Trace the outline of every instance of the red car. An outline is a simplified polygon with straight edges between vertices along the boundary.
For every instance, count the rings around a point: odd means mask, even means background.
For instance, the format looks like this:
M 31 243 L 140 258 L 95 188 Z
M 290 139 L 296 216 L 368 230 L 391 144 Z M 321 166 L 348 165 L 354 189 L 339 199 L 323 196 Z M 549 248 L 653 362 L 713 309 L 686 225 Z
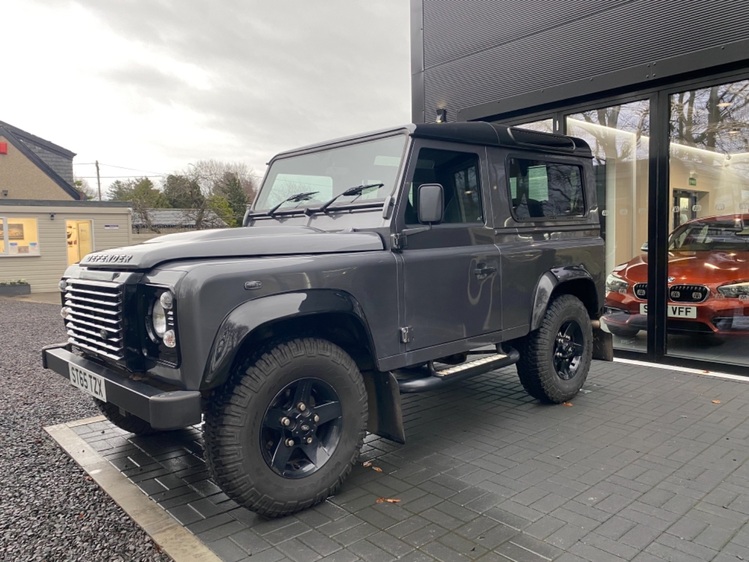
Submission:
M 669 332 L 685 332 L 720 335 L 737 334 L 749 335 L 749 214 L 736 214 L 695 219 L 678 226 L 669 237 L 667 328 Z M 616 267 L 607 278 L 604 321 L 613 335 L 630 337 L 647 328 L 647 253 Z

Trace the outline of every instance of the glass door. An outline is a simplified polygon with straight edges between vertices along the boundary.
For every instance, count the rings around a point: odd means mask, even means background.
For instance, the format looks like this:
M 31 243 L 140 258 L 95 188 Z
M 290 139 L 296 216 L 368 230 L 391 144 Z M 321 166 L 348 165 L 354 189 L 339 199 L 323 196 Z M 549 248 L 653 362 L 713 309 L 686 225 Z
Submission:
M 598 199 L 606 248 L 606 268 L 609 273 L 607 280 L 604 322 L 614 336 L 614 348 L 641 351 L 646 351 L 647 301 L 648 175 L 650 128 L 650 105 L 648 99 L 571 114 L 566 117 L 567 134 L 585 139 L 592 148 L 597 182 Z
M 91 220 L 74 220 L 66 220 L 66 236 L 68 263 L 70 265 L 77 263 L 86 255 L 93 251 L 93 229 Z
M 726 363 L 745 364 L 749 362 L 745 347 L 749 339 L 749 81 L 744 80 L 674 93 L 669 98 L 669 189 L 673 205 L 667 251 L 668 259 L 668 287 L 666 317 L 668 355 Z

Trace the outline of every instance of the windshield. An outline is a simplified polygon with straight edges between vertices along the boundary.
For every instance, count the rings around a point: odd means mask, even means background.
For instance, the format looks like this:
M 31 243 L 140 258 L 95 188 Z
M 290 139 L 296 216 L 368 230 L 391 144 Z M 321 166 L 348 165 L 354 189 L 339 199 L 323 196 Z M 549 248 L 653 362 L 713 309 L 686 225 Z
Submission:
M 749 228 L 745 227 L 741 219 L 726 221 L 719 221 L 691 222 L 683 225 L 675 230 L 670 237 L 669 250 L 695 251 L 726 250 L 749 251 Z
M 340 197 L 330 204 L 331 210 L 340 205 L 371 203 L 380 202 L 393 191 L 403 156 L 407 136 L 398 135 L 276 160 L 272 164 L 254 207 L 254 211 L 268 211 L 277 207 L 273 212 L 282 212 L 290 209 L 319 207 L 354 187 L 383 186 L 378 188 L 362 189 L 352 197 Z

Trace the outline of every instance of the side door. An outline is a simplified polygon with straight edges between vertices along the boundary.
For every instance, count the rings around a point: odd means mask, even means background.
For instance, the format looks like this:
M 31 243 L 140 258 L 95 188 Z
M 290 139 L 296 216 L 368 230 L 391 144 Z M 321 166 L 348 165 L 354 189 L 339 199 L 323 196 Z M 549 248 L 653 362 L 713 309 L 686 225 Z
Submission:
M 407 241 L 400 253 L 402 261 L 404 342 L 407 352 L 423 350 L 422 354 L 412 355 L 412 359 L 423 360 L 439 355 L 456 353 L 494 340 L 491 335 L 501 329 L 499 252 L 494 243 L 494 231 L 486 223 L 486 217 L 491 217 L 491 203 L 486 200 L 488 173 L 485 148 L 467 145 L 423 142 L 414 147 L 407 174 L 411 181 L 406 200 L 401 202 L 399 223 L 408 230 L 423 228 L 416 214 L 419 185 L 438 182 L 444 188 L 444 220 L 422 231 L 407 235 Z

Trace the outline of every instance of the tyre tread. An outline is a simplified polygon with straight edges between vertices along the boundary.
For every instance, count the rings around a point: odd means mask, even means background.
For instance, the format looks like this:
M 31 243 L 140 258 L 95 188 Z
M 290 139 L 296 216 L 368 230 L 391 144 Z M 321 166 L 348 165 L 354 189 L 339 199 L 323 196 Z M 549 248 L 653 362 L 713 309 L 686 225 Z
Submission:
M 324 355 L 334 362 L 349 369 L 356 366 L 347 354 L 340 348 L 325 340 L 310 338 L 302 338 L 276 342 L 249 357 L 233 375 L 228 382 L 216 391 L 205 412 L 204 434 L 207 463 L 211 476 L 228 496 L 266 517 L 281 517 L 307 508 L 317 504 L 336 493 L 356 462 L 365 435 L 367 405 L 366 392 L 361 375 L 355 378 L 364 418 L 357 442 L 356 453 L 343 469 L 333 484 L 321 490 L 311 498 L 303 501 L 279 501 L 261 493 L 252 483 L 250 479 L 242 477 L 241 457 L 238 453 L 239 436 L 248 413 L 241 406 L 244 393 L 256 393 L 262 386 L 264 381 L 273 376 L 273 372 L 298 358 Z
M 549 364 L 548 350 L 553 347 L 556 336 L 556 330 L 551 328 L 556 318 L 564 314 L 568 307 L 575 307 L 587 317 L 587 311 L 581 301 L 572 295 L 565 294 L 554 298 L 547 309 L 542 325 L 536 330 L 524 338 L 520 351 L 520 359 L 517 364 L 517 371 L 521 384 L 529 395 L 545 403 L 561 403 L 567 401 L 577 393 L 587 377 L 592 355 L 592 333 L 590 323 L 581 327 L 587 331 L 586 336 L 588 343 L 583 360 L 583 364 L 579 367 L 585 370 L 574 378 L 580 376 L 578 389 L 571 393 L 560 388 L 555 379 L 556 373 L 548 372 L 553 370 L 553 365 Z

